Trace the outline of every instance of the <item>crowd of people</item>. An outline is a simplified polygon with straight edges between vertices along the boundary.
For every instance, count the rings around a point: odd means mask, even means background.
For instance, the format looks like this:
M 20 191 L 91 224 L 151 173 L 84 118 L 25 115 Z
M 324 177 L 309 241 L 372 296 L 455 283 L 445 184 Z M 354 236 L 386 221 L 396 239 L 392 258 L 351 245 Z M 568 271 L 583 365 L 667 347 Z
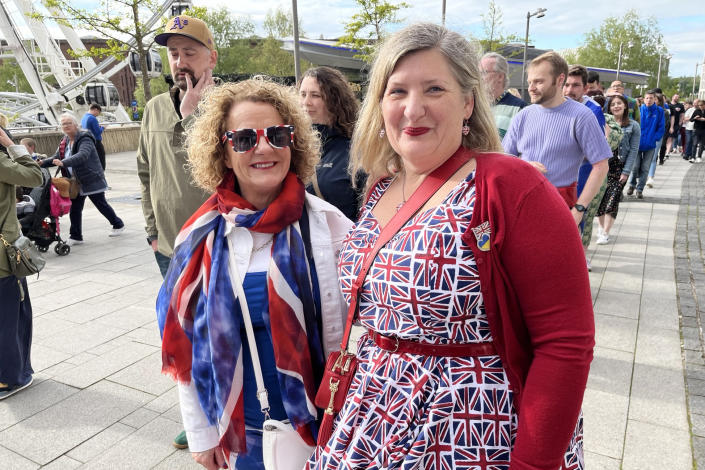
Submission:
M 641 200 L 654 182 L 656 164 L 675 154 L 699 164 L 705 144 L 705 101 L 680 103 L 677 94 L 668 101 L 658 89 L 636 99 L 626 95 L 622 81 L 613 81 L 607 91 L 586 67 L 568 64 L 557 52 L 546 52 L 528 63 L 528 104 L 509 89 L 508 61 L 497 52 L 478 57 L 474 46 L 461 36 L 438 25 L 419 23 L 398 31 L 378 49 L 361 105 L 342 73 L 327 67 L 310 68 L 293 88 L 262 78 L 226 84 L 211 75 L 219 57 L 212 33 L 202 20 L 181 15 L 171 19 L 154 41 L 166 48 L 175 87 L 146 103 L 136 158 L 148 242 L 164 282 L 155 302 L 162 341 L 163 372 L 176 378 L 184 429 L 173 441 L 206 468 L 263 469 L 271 448 L 262 443 L 265 420 L 283 422 L 308 456 L 289 468 L 464 468 L 527 469 L 584 468 L 581 406 L 594 347 L 594 324 L 586 255 L 595 216 L 598 220 L 597 244 L 607 244 L 624 192 Z M 70 112 L 60 118 L 64 137 L 53 157 L 36 156 L 29 142 L 17 146 L 0 130 L 0 213 L 4 237 L 18 238 L 14 186 L 38 185 L 42 167 L 57 166 L 64 177 L 80 180 L 81 190 L 71 201 L 69 245 L 82 244 L 81 213 L 88 197 L 111 225 L 110 237 L 122 234 L 125 225 L 106 200 L 105 159 L 98 108 L 92 107 L 80 123 Z M 0 255 L 0 294 L 13 300 L 0 305 L 0 332 L 0 400 L 31 385 L 31 308 L 25 280 L 16 278 Z M 326 359 L 341 348 L 357 358 L 340 409 L 319 407 L 316 391 L 328 387 Z M 356 344 L 349 341 L 353 324 L 362 333 Z

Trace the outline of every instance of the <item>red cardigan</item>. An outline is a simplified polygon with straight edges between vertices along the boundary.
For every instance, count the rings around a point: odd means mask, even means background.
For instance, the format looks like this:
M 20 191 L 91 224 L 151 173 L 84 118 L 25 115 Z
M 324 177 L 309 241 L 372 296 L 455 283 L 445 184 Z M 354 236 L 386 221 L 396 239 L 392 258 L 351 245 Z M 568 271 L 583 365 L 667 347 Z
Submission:
M 517 158 L 504 154 L 475 154 L 477 164 L 475 180 L 476 194 L 473 217 L 463 239 L 473 250 L 478 268 L 485 308 L 493 338 L 514 392 L 519 421 L 516 441 L 511 457 L 511 470 L 555 470 L 559 468 L 578 419 L 594 348 L 594 322 L 590 287 L 581 241 L 573 218 L 555 187 L 533 167 Z M 490 240 L 486 252 L 478 247 L 478 237 L 473 230 L 485 222 L 489 222 Z

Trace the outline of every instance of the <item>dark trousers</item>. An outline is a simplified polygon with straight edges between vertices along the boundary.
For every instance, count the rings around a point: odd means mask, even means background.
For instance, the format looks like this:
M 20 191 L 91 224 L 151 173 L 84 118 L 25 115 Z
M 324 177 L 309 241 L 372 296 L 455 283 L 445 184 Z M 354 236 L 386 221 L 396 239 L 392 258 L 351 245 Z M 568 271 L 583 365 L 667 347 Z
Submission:
M 702 158 L 703 152 L 705 148 L 705 132 L 698 133 L 697 131 L 693 134 L 692 153 L 692 157 Z M 697 154 L 695 153 L 697 149 Z M 699 150 L 698 148 L 699 145 Z
M 86 198 L 90 199 L 98 210 L 109 222 L 113 228 L 120 228 L 124 226 L 123 221 L 117 216 L 112 208 L 105 199 L 105 193 L 102 192 L 86 196 L 80 195 L 75 199 L 73 199 L 69 215 L 71 224 L 70 231 L 70 238 L 77 240 L 83 240 L 82 233 L 82 213 Z
M 99 158 L 102 169 L 105 170 L 106 166 L 106 155 L 104 147 L 101 140 L 96 140 L 95 145 Z
M 32 336 L 32 310 L 26 281 L 23 277 L 20 281 L 13 275 L 0 278 L 0 328 L 0 382 L 11 386 L 25 384 L 30 378 L 33 373 L 30 360 Z

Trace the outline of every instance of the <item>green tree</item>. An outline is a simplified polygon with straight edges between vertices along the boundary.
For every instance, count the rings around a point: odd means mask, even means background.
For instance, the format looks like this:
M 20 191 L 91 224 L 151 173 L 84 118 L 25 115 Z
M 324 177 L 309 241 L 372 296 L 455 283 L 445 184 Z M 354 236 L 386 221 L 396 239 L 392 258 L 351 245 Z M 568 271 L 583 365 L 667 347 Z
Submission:
M 505 34 L 502 28 L 503 20 L 503 12 L 500 6 L 495 3 L 494 0 L 490 0 L 487 13 L 482 15 L 483 23 L 483 29 L 484 37 L 478 40 L 485 52 L 494 52 L 498 51 L 508 44 L 514 42 L 522 42 L 521 38 L 515 34 Z
M 151 99 L 151 92 L 147 67 L 147 58 L 154 34 L 164 26 L 160 23 L 148 28 L 147 21 L 160 9 L 161 3 L 156 0 L 98 0 L 97 4 L 92 6 L 90 10 L 75 6 L 75 2 L 70 0 L 43 0 L 44 5 L 52 12 L 62 12 L 62 15 L 52 18 L 59 22 L 80 29 L 90 30 L 107 39 L 107 46 L 98 48 L 94 47 L 87 51 L 72 51 L 77 56 L 85 55 L 93 57 L 101 57 L 112 56 L 119 60 L 124 60 L 126 54 L 133 50 L 138 54 L 140 62 L 142 85 L 147 100 Z M 132 47 L 126 43 L 125 39 L 134 40 Z
M 218 52 L 218 62 L 214 70 L 214 74 L 244 73 L 253 54 L 253 45 L 255 34 L 255 24 L 249 16 L 233 16 L 226 7 L 209 10 L 204 7 L 193 7 L 185 13 L 201 19 L 210 27 Z
M 285 11 L 280 5 L 274 10 L 269 10 L 266 15 L 263 24 L 263 26 L 268 37 L 281 38 L 289 37 L 293 36 L 293 13 L 291 9 Z M 300 37 L 306 36 L 302 26 L 301 21 L 299 18 L 298 33 Z
M 397 15 L 401 9 L 409 8 L 410 5 L 402 1 L 396 4 L 390 3 L 385 0 L 355 0 L 361 10 L 352 16 L 349 22 L 344 25 L 345 35 L 339 38 L 338 44 L 354 48 L 361 53 L 354 56 L 370 64 L 375 44 L 380 42 L 384 39 L 385 33 L 384 26 L 401 22 Z
M 0 92 L 13 92 L 17 91 L 23 93 L 34 93 L 22 70 L 15 59 L 3 59 L 0 69 Z
M 585 35 L 584 44 L 577 49 L 574 55 L 569 55 L 570 62 L 594 67 L 617 68 L 620 43 L 622 43 L 622 51 L 621 70 L 631 70 L 650 74 L 649 86 L 655 86 L 659 62 L 659 53 L 664 55 L 669 52 L 663 42 L 663 36 L 655 17 L 643 18 L 633 9 L 618 17 L 609 17 L 605 19 L 600 27 L 592 30 Z M 667 75 L 667 64 L 662 63 L 661 80 Z

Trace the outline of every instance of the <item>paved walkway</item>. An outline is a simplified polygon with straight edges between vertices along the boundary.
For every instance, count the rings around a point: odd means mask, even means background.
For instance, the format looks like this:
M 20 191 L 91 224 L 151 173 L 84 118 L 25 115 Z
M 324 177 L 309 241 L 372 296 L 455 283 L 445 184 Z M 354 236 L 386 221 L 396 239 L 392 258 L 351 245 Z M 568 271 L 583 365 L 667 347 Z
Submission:
M 196 469 L 188 452 L 175 450 L 170 442 L 181 426 L 174 382 L 160 374 L 159 336 L 154 316 L 154 298 L 162 280 L 145 239 L 133 153 L 108 155 L 109 200 L 128 228 L 120 238 L 108 238 L 109 225 L 90 203 L 84 212 L 85 244 L 74 248 L 69 256 L 59 257 L 49 251 L 47 266 L 38 279 L 29 280 L 35 319 L 32 359 L 36 373 L 33 387 L 0 403 L 0 468 L 6 469 L 118 469 Z M 593 268 L 591 280 L 597 327 L 597 345 L 584 405 L 587 469 L 657 469 L 694 469 L 693 456 L 705 456 L 705 366 L 702 354 L 700 311 L 705 311 L 705 279 L 700 232 L 705 223 L 698 215 L 704 197 L 705 165 L 692 165 L 673 157 L 657 171 L 656 184 L 643 201 L 628 199 L 623 203 L 608 246 L 591 246 L 589 253 Z

